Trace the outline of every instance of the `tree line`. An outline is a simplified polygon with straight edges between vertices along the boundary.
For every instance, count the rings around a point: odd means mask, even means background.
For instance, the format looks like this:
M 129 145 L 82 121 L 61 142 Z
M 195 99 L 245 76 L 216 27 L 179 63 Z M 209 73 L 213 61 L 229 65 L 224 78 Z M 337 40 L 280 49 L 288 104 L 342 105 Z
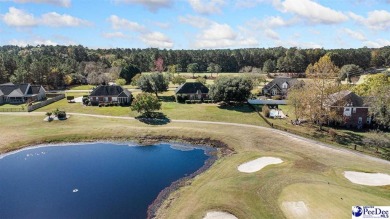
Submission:
M 100 84 L 116 80 L 122 75 L 126 76 L 122 71 L 132 70 L 138 72 L 159 72 L 166 71 L 174 73 L 187 72 L 259 72 L 289 72 L 300 73 L 305 72 L 308 65 L 318 62 L 321 57 L 327 54 L 335 65 L 340 68 L 348 64 L 354 64 L 365 70 L 373 67 L 390 66 L 390 46 L 374 49 L 370 48 L 348 49 L 334 49 L 330 50 L 320 49 L 306 49 L 277 47 L 273 48 L 226 49 L 208 50 L 171 50 L 150 48 L 146 49 L 91 49 L 80 45 L 76 46 L 51 46 L 43 45 L 22 47 L 6 45 L 0 47 L 0 83 L 8 82 L 44 84 L 54 88 L 62 87 L 67 85 L 84 83 L 95 84 Z

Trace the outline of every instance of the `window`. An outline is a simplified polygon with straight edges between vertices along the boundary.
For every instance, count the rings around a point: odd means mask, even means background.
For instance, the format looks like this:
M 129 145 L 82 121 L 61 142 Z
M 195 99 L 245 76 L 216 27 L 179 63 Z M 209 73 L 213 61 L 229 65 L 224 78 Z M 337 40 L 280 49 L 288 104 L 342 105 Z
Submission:
M 288 87 L 288 84 L 286 82 L 282 84 L 282 88 L 285 89 L 289 88 Z
M 356 108 L 353 108 L 353 113 L 356 113 Z

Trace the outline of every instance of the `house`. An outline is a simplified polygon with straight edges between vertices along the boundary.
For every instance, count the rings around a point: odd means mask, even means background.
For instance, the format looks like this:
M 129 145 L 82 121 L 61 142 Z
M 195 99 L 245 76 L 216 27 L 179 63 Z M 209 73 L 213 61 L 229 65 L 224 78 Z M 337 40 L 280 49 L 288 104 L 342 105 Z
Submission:
M 302 81 L 300 81 L 294 78 L 276 78 L 263 87 L 262 92 L 263 95 L 270 96 L 274 96 L 279 95 L 286 98 L 288 89 L 294 86 L 298 86 L 297 85 L 301 86 L 305 83 Z
M 355 128 L 360 129 L 371 124 L 372 118 L 369 114 L 369 105 L 365 104 L 363 98 L 359 96 L 353 92 L 348 90 L 344 90 L 330 95 L 326 101 L 325 105 L 331 110 L 336 110 L 336 112 L 342 116 L 343 120 L 342 125 L 351 128 Z
M 208 95 L 209 89 L 203 84 L 199 82 L 186 82 L 178 87 L 175 91 L 176 98 L 177 102 L 185 102 L 185 100 L 201 100 L 208 99 Z
M 131 92 L 126 89 L 124 89 L 120 86 L 116 85 L 100 85 L 94 89 L 93 90 L 89 96 L 90 100 L 93 105 L 96 105 L 100 103 L 117 103 L 126 105 L 131 103 L 132 96 Z
M 38 101 L 42 100 L 46 98 L 46 91 L 41 85 L 21 84 L 6 83 L 4 84 L 0 84 L 0 104 L 7 103 L 13 104 L 17 104 L 24 103 L 28 101 Z

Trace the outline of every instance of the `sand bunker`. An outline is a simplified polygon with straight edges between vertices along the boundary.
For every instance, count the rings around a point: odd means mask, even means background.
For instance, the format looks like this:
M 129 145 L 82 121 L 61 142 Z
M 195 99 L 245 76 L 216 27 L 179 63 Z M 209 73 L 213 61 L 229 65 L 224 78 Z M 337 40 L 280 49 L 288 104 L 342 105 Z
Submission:
M 268 165 L 274 164 L 278 164 L 283 162 L 280 158 L 270 157 L 262 157 L 245 163 L 238 166 L 238 170 L 241 172 L 250 173 L 256 172 L 260 170 Z
M 297 202 L 283 202 L 282 205 L 282 209 L 287 217 L 288 218 L 308 218 L 309 214 L 309 210 L 306 205 L 303 201 L 299 201 Z
M 238 219 L 237 217 L 231 214 L 225 212 L 215 211 L 211 211 L 210 213 L 209 211 L 203 219 Z
M 368 173 L 360 172 L 348 171 L 344 171 L 344 176 L 353 183 L 362 185 L 375 186 L 381 186 L 390 185 L 390 175 L 381 173 Z

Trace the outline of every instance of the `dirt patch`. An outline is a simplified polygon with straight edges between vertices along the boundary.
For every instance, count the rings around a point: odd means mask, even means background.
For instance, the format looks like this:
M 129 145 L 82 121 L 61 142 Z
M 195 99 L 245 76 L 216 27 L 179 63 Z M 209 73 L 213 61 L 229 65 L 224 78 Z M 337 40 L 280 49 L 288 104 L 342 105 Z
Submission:
M 295 161 L 293 167 L 298 169 L 302 169 L 310 171 L 319 172 L 325 172 L 329 167 L 312 159 L 305 157 L 304 158 L 299 160 Z
M 362 185 L 375 186 L 383 186 L 390 185 L 390 175 L 381 173 L 368 173 L 360 172 L 348 171 L 344 171 L 344 176 L 353 183 Z

